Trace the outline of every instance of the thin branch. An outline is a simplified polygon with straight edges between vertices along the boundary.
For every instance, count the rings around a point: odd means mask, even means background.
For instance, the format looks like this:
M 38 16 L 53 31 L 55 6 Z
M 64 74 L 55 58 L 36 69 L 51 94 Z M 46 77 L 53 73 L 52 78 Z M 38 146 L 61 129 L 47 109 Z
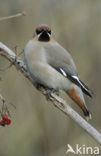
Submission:
M 3 104 L 4 103 L 5 103 L 6 100 L 4 98 L 0 93 L 0 98 Z
M 101 133 L 99 132 L 91 125 L 85 120 L 75 111 L 61 98 L 58 96 L 52 93 L 49 99 L 54 105 L 55 106 L 64 113 L 71 118 L 81 127 L 88 132 L 89 135 L 93 137 L 100 145 L 101 143 Z M 23 73 L 24 76 L 35 86 L 33 81 L 26 69 L 26 67 L 23 61 L 19 58 L 18 59 L 14 52 L 7 47 L 7 46 L 0 42 L 0 55 L 4 57 L 10 61 L 16 68 L 18 70 L 22 73 Z M 43 88 L 41 88 L 40 91 L 43 95 L 46 95 L 46 90 Z
M 21 12 L 23 13 L 19 13 L 14 15 L 4 17 L 0 17 L 0 21 L 1 21 L 13 18 L 22 16 L 26 16 L 26 12 Z

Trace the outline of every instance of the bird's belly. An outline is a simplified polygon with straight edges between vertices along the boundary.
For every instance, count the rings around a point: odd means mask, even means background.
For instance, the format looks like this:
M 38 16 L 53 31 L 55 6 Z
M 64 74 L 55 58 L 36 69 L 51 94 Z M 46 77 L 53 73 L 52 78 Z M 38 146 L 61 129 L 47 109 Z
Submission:
M 44 63 L 39 62 L 37 63 L 33 63 L 33 66 L 32 64 L 28 65 L 27 66 L 28 70 L 31 75 L 31 76 L 35 82 L 36 81 L 38 83 L 39 83 L 45 86 L 45 87 L 52 88 L 56 90 L 60 89 L 68 91 L 66 90 L 70 89 L 72 84 L 70 80 L 68 80 L 68 79 L 58 72 L 53 68 L 49 65 Z

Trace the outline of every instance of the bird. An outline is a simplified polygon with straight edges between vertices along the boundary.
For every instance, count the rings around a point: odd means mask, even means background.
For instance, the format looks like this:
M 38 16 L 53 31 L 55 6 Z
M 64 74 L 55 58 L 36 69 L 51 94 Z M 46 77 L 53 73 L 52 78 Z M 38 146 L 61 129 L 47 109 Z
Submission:
M 28 41 L 28 42 L 25 47 L 24 52 L 24 61 L 27 69 L 34 82 L 39 86 L 41 85 L 49 89 L 50 90 L 60 91 L 61 90 L 65 92 L 82 110 L 86 118 L 91 118 L 91 114 L 88 109 L 86 103 L 84 99 L 83 93 L 92 98 L 93 96 L 93 91 L 87 87 L 87 85 L 83 82 L 81 80 L 78 75 L 77 69 L 72 57 L 70 53 L 63 47 L 54 39 L 53 34 L 50 27 L 45 24 L 41 24 L 36 27 L 32 39 Z

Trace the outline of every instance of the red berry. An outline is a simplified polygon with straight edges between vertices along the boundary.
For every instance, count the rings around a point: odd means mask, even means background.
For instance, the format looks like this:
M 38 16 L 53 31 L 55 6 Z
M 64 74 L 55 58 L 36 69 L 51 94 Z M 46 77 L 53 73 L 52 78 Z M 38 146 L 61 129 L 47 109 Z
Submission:
M 7 119 L 6 122 L 7 125 L 10 125 L 11 124 L 11 120 L 9 119 Z
M 3 114 L 2 117 L 2 118 L 5 122 L 8 118 L 7 114 Z
M 7 114 L 3 114 L 2 117 L 2 121 L 1 119 L 0 125 L 4 125 L 3 124 L 7 125 L 11 124 L 11 120 L 8 118 Z
M 4 121 L 2 119 L 0 122 L 0 125 L 2 125 Z

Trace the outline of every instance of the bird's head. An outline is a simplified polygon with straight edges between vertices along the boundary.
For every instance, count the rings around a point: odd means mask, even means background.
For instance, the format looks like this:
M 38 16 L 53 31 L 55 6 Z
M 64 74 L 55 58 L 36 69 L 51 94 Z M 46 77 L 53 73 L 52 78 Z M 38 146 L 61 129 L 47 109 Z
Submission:
M 51 39 L 51 31 L 50 27 L 45 24 L 42 24 L 40 25 L 35 29 L 34 36 L 35 39 L 41 42 L 49 42 Z

